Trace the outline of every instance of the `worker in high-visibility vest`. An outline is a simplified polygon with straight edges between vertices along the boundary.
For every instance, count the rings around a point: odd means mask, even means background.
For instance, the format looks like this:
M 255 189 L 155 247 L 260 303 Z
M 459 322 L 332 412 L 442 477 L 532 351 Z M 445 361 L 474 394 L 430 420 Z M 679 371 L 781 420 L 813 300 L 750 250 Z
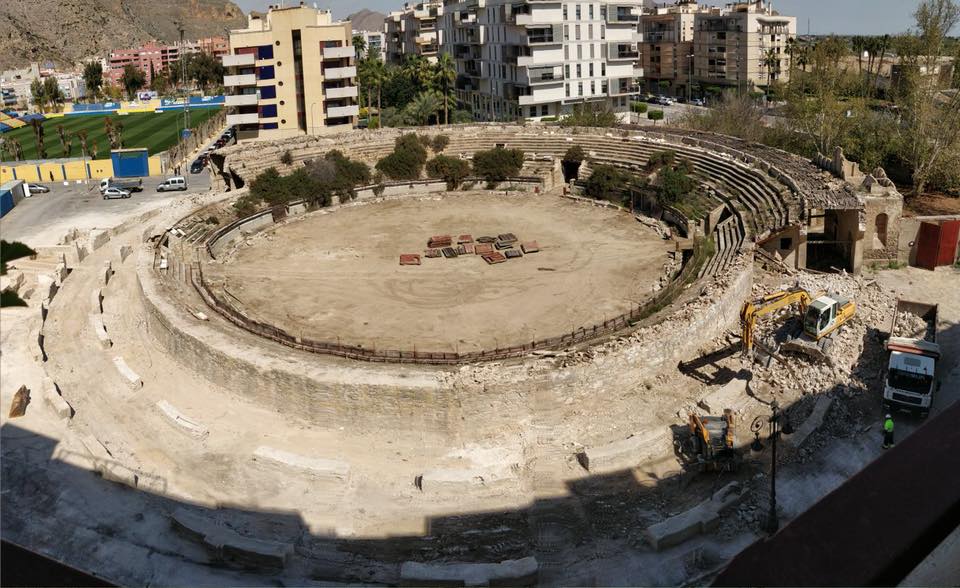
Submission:
M 894 446 L 894 424 L 890 414 L 886 414 L 883 426 L 884 439 L 883 444 L 883 449 L 887 449 Z

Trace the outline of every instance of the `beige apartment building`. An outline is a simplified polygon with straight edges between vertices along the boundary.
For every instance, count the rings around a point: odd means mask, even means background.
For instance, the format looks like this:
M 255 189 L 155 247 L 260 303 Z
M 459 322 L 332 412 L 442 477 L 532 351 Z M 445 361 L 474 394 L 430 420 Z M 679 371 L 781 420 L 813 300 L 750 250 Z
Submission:
M 354 126 L 358 115 L 355 52 L 351 42 L 352 30 L 349 22 L 333 22 L 330 12 L 301 5 L 288 8 L 271 8 L 265 16 L 250 14 L 247 28 L 230 32 L 230 52 L 221 58 L 225 69 L 224 83 L 227 93 L 225 103 L 228 108 L 227 123 L 237 126 L 239 140 L 270 139 L 343 130 Z
M 693 0 L 682 0 L 675 5 L 659 7 L 641 16 L 641 28 L 644 39 L 642 61 L 647 91 L 684 96 L 689 95 L 700 96 L 708 87 L 733 88 L 743 92 L 755 91 L 777 81 L 787 81 L 789 74 L 789 55 L 787 51 L 787 40 L 796 36 L 796 17 L 779 15 L 765 0 L 753 0 L 716 7 L 699 5 Z
M 405 4 L 402 10 L 390 13 L 385 20 L 384 27 L 386 50 L 386 61 L 392 63 L 400 63 L 405 55 L 422 55 L 432 62 L 436 62 L 440 47 L 444 40 L 440 25 L 440 19 L 444 12 L 443 1 L 434 0 L 413 5 Z

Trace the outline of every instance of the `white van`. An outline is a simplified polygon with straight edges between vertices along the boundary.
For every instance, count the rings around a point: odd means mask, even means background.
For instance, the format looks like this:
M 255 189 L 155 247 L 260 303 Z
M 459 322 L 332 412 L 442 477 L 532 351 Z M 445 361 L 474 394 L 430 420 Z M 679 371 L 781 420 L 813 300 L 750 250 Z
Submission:
M 176 190 L 186 190 L 187 186 L 186 179 L 182 176 L 176 176 L 165 179 L 162 183 L 157 186 L 157 192 L 171 191 Z

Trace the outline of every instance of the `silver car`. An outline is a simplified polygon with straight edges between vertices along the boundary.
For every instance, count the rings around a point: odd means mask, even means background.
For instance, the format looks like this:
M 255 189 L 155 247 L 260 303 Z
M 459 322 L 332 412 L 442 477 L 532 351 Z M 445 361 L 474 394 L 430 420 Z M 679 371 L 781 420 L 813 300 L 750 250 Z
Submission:
M 108 187 L 103 193 L 103 200 L 114 199 L 122 199 L 131 197 L 130 192 L 116 187 Z

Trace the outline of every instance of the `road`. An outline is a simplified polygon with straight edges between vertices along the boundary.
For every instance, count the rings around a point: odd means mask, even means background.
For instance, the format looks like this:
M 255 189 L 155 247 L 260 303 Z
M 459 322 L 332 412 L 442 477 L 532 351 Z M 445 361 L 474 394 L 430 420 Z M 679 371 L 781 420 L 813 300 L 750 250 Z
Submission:
M 35 195 L 20 202 L 0 220 L 0 236 L 7 241 L 22 241 L 33 247 L 39 247 L 56 245 L 67 231 L 73 228 L 83 230 L 112 227 L 130 216 L 148 211 L 185 194 L 204 192 L 210 189 L 209 171 L 199 174 L 187 174 L 188 191 L 157 192 L 156 187 L 163 179 L 159 177 L 144 178 L 144 191 L 132 194 L 130 199 L 103 200 L 99 193 L 97 180 L 90 180 L 85 183 L 45 183 L 50 189 L 49 193 Z

